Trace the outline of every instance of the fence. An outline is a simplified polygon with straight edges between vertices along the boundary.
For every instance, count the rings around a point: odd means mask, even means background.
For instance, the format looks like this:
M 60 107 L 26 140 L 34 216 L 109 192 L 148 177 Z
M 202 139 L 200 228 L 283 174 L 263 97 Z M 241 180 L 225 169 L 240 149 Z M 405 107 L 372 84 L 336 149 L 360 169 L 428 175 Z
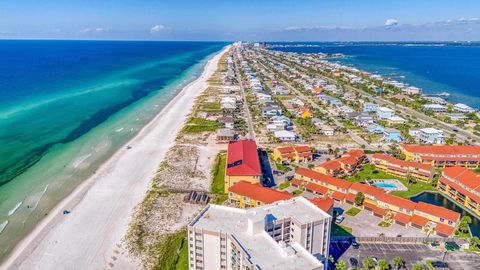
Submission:
M 343 236 L 332 236 L 331 239 L 332 242 L 350 242 L 354 240 L 357 242 L 367 242 L 388 243 L 413 243 L 436 242 L 459 242 L 459 239 L 439 237 L 365 237 Z

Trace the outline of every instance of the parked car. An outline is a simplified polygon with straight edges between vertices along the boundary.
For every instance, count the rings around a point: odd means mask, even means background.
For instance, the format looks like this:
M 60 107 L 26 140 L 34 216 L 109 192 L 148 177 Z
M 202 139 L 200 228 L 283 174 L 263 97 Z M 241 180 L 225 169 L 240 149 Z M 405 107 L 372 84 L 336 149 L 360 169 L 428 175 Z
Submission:
M 351 243 L 352 247 L 355 249 L 359 249 L 359 245 L 360 246 L 354 239 Z
M 448 268 L 448 263 L 440 261 L 436 261 L 431 263 L 434 268 Z
M 342 215 L 341 215 L 337 217 L 336 216 L 335 223 L 339 224 L 346 218 Z
M 352 257 L 350 257 L 349 260 L 350 264 L 352 268 L 357 268 L 358 264 L 358 260 L 356 258 Z

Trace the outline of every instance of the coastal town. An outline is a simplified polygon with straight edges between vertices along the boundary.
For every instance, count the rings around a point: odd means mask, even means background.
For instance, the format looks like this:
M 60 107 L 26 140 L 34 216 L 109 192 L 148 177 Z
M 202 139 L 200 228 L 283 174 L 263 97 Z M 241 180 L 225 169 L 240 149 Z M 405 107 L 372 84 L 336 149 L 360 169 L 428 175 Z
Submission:
M 438 269 L 473 269 L 480 264 L 478 232 L 469 228 L 480 215 L 480 146 L 476 145 L 478 137 L 477 126 L 480 122 L 476 110 L 463 104 L 449 104 L 439 96 L 423 96 L 420 89 L 328 60 L 342 55 L 284 53 L 267 47 L 264 43 L 236 43 L 226 54 L 217 85 L 221 92 L 199 105 L 210 109 L 197 118 L 196 136 L 220 148 L 212 170 L 211 190 L 197 196 L 194 203 L 205 207 L 186 225 L 186 255 L 189 269 L 387 269 Z M 433 196 L 439 200 L 423 200 L 426 195 Z M 191 192 L 186 200 L 193 200 Z

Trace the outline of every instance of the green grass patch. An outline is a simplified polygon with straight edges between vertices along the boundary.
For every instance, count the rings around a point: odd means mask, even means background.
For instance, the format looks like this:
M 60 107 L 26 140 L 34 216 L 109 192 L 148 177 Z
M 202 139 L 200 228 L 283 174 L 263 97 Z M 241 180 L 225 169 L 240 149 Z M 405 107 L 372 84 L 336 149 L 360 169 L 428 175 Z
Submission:
M 331 230 L 331 235 L 334 236 L 352 236 L 352 233 L 353 229 L 349 227 L 341 225 L 334 223 L 332 223 Z
M 378 226 L 383 227 L 389 227 L 393 224 L 385 221 L 380 221 L 382 222 L 378 223 Z
M 192 117 L 189 120 L 185 125 L 183 131 L 189 133 L 210 132 L 216 131 L 220 126 L 220 124 L 218 121 L 208 120 L 201 118 Z
M 400 181 L 408 190 L 406 191 L 396 191 L 390 193 L 393 195 L 398 196 L 404 198 L 409 198 L 418 194 L 424 191 L 436 191 L 435 187 L 430 183 L 419 181 L 413 184 L 408 184 L 407 180 L 387 173 L 374 168 L 374 165 L 370 163 L 366 165 L 363 169 L 354 175 L 345 179 L 351 182 L 365 182 L 370 179 L 395 179 Z
M 432 265 L 432 261 L 431 260 L 427 260 L 426 263 L 427 268 L 430 270 L 435 270 L 434 266 Z
M 299 195 L 303 193 L 303 190 L 299 189 L 296 190 L 291 193 L 295 196 Z
M 155 250 L 155 254 L 159 254 L 156 262 L 152 269 L 156 270 L 171 269 L 188 269 L 188 252 L 186 259 L 184 258 L 185 254 L 181 254 L 186 252 L 181 249 L 187 249 L 188 242 L 186 238 L 186 229 L 183 229 L 175 233 L 167 234 L 164 239 L 157 244 L 154 248 Z M 186 261 L 187 265 L 183 265 Z
M 216 158 L 212 170 L 212 178 L 211 193 L 219 195 L 224 195 L 225 183 L 224 184 L 225 178 L 226 157 L 226 153 L 219 153 Z
M 362 211 L 361 210 L 361 209 L 354 207 L 350 208 L 349 210 L 345 211 L 345 214 L 351 216 L 355 216 Z
M 471 238 L 471 234 L 470 231 L 466 233 L 464 233 L 458 230 L 456 230 L 454 234 L 455 234 L 455 237 L 460 238 Z
M 282 190 L 286 189 L 287 188 L 291 185 L 290 181 L 286 181 L 284 182 L 279 185 L 279 189 Z

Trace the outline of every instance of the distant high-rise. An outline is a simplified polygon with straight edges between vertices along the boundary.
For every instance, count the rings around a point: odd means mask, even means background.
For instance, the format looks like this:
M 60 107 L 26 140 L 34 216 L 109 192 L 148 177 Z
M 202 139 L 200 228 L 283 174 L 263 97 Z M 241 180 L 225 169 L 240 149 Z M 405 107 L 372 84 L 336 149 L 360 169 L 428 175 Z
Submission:
M 243 269 L 252 270 L 260 269 L 264 270 L 273 269 L 313 269 L 317 270 L 326 269 L 328 265 L 331 216 L 303 197 L 296 198 L 246 210 L 216 205 L 208 205 L 188 226 L 188 237 L 189 269 L 196 270 L 219 269 Z

